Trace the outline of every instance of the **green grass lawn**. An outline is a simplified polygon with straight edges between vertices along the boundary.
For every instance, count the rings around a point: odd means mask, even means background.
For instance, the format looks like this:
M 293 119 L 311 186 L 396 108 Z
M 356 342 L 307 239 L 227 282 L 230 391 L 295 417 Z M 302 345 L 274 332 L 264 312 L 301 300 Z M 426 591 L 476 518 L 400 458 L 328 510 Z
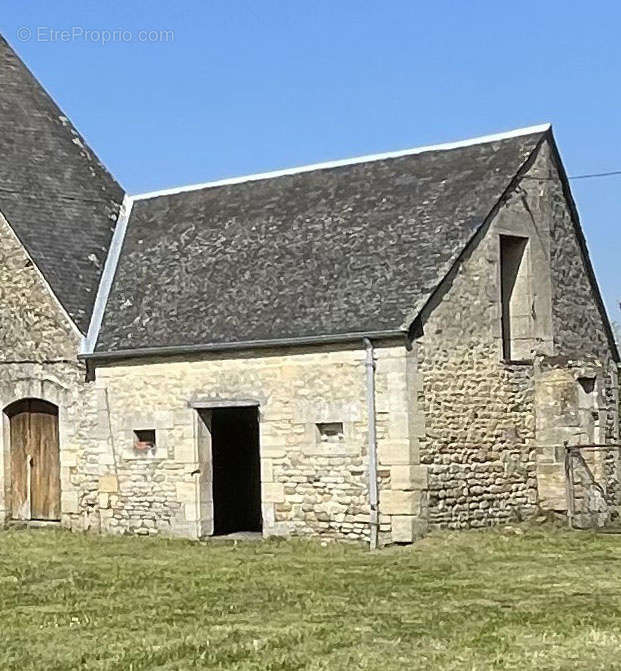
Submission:
M 258 670 L 313 669 L 423 669 L 446 670 L 523 669 L 621 669 L 621 536 L 572 533 L 550 527 L 434 534 L 413 546 L 384 549 L 372 554 L 358 546 L 309 542 L 209 543 L 87 536 L 58 531 L 0 531 L 0 670 L 104 669 L 186 669 L 201 668 Z

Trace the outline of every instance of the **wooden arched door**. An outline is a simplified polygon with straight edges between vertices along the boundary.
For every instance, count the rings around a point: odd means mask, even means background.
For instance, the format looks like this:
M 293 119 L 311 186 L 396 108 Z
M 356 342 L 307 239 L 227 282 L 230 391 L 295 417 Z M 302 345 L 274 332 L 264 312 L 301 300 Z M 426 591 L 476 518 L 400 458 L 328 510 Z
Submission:
M 25 399 L 12 404 L 5 411 L 9 419 L 10 427 L 11 514 L 13 519 L 30 520 L 60 520 L 60 471 L 58 417 L 58 407 L 52 404 L 38 399 Z

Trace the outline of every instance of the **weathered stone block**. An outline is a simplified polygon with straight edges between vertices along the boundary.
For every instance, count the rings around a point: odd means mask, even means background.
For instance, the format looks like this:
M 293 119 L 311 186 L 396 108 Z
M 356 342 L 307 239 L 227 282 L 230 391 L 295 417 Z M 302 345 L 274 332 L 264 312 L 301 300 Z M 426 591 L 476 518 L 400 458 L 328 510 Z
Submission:
M 267 482 L 262 484 L 261 489 L 261 497 L 263 502 L 278 503 L 285 502 L 284 485 L 280 483 Z
M 106 474 L 99 478 L 98 488 L 100 492 L 105 493 L 118 493 L 119 485 L 117 476 L 113 474 Z
M 390 471 L 391 477 L 391 488 L 395 490 L 423 490 L 428 488 L 428 467 L 425 465 L 396 465 L 391 467 Z
M 196 482 L 192 481 L 188 482 L 182 481 L 176 483 L 176 500 L 180 503 L 190 503 L 195 504 L 197 496 L 197 487 Z
M 61 461 L 61 466 L 66 467 L 74 467 L 78 465 L 79 456 L 79 452 L 73 450 L 61 449 L 60 453 Z
M 293 405 L 293 421 L 301 423 L 334 422 L 347 422 L 349 423 L 361 420 L 361 403 L 353 401 L 299 400 Z
M 419 491 L 407 491 L 385 490 L 380 493 L 379 506 L 381 513 L 393 515 L 416 515 L 420 512 L 421 494 Z
M 175 460 L 180 463 L 195 463 L 198 459 L 196 445 L 194 441 L 186 439 L 181 439 L 176 441 L 174 447 Z
M 270 503 L 262 502 L 261 506 L 262 514 L 263 525 L 264 529 L 267 528 L 273 527 L 275 523 L 275 507 L 274 503 Z
M 64 514 L 74 514 L 79 512 L 79 496 L 78 492 L 72 491 L 63 491 L 61 494 L 61 512 Z
M 100 454 L 98 459 L 100 466 L 105 467 L 114 466 L 115 462 L 114 455 L 110 452 L 107 451 Z
M 537 485 L 538 497 L 541 508 L 545 510 L 554 510 L 561 511 L 567 509 L 567 495 L 564 465 L 558 464 L 539 464 L 537 468 Z
M 391 531 L 392 541 L 396 543 L 411 543 L 424 536 L 427 531 L 427 521 L 418 516 L 410 515 L 395 515 L 391 517 Z
M 260 453 L 262 458 L 280 458 L 285 457 L 287 451 L 285 446 L 282 441 L 278 442 L 274 442 L 270 444 L 266 444 L 262 439 L 260 449 Z
M 406 465 L 419 463 L 419 454 L 418 447 L 407 440 L 393 441 L 395 440 L 380 440 L 378 443 L 378 460 L 380 465 Z
M 185 520 L 189 522 L 197 522 L 200 520 L 201 516 L 200 506 L 197 505 L 195 501 L 191 502 L 185 503 L 183 507 Z
M 263 483 L 272 482 L 274 478 L 273 473 L 273 463 L 272 459 L 261 458 L 260 462 L 261 472 L 261 480 Z
M 195 415 L 198 412 L 193 408 L 186 408 L 174 410 L 172 418 L 173 422 L 173 426 L 193 426 Z
M 155 410 L 153 414 L 154 428 L 163 430 L 168 429 L 172 429 L 174 425 L 174 415 L 172 410 L 162 409 L 158 410 Z
M 388 417 L 388 432 L 389 438 L 396 441 L 401 440 L 409 440 L 409 414 L 406 412 L 395 412 L 393 403 L 393 408 Z

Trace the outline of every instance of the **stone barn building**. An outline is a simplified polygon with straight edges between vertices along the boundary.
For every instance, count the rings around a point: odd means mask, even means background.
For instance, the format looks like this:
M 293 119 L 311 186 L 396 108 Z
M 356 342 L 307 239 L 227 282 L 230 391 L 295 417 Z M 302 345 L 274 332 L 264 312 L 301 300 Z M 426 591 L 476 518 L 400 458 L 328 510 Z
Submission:
M 196 538 L 239 532 L 365 539 L 372 543 L 411 542 L 431 527 L 478 527 L 566 509 L 563 443 L 617 443 L 617 352 L 566 177 L 549 125 L 482 138 L 128 197 L 5 41 L 0 42 L 0 403 L 4 415 L 0 443 L 0 520 L 45 523 L 116 533 L 162 534 Z M 617 505 L 617 458 L 613 451 L 602 465 L 609 508 Z

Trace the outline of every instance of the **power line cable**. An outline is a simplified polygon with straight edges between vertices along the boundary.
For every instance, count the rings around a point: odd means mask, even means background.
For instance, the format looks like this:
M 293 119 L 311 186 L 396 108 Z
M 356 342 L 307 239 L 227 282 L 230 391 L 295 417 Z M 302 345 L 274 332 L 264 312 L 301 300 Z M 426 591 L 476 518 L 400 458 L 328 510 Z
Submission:
M 569 180 L 586 179 L 591 178 L 595 178 L 613 176 L 617 176 L 621 175 L 621 169 L 616 171 L 611 171 L 607 172 L 578 175 L 568 177 Z
M 612 171 L 597 173 L 592 173 L 570 176 L 566 178 L 569 180 L 576 180 L 594 178 L 598 178 L 616 176 L 621 176 L 621 169 L 616 171 Z M 522 178 L 527 179 L 541 181 L 552 181 L 556 179 L 555 177 L 543 177 L 526 175 Z

